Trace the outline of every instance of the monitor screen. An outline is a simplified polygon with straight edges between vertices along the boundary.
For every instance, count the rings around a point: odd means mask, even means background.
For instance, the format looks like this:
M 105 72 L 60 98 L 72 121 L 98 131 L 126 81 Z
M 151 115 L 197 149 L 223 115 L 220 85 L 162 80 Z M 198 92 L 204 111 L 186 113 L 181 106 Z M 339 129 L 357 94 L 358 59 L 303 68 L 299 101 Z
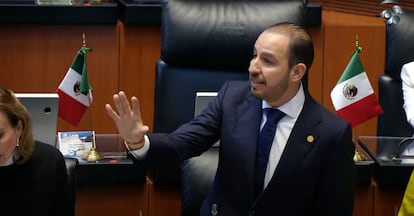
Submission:
M 207 107 L 210 102 L 216 97 L 218 93 L 216 92 L 196 92 L 195 106 L 194 115 L 195 116 L 199 115 L 202 111 L 203 109 Z M 219 141 L 218 141 L 212 146 L 217 147 L 219 146 Z
M 217 92 L 196 92 L 195 105 L 194 116 L 196 116 L 200 114 L 203 109 L 207 107 L 208 103 L 214 99 L 217 95 Z
M 26 107 L 30 114 L 32 121 L 33 128 L 33 132 L 35 140 L 43 142 L 51 145 L 56 146 L 56 136 L 58 116 L 59 97 L 58 97 L 57 93 L 15 93 L 16 96 L 25 107 Z

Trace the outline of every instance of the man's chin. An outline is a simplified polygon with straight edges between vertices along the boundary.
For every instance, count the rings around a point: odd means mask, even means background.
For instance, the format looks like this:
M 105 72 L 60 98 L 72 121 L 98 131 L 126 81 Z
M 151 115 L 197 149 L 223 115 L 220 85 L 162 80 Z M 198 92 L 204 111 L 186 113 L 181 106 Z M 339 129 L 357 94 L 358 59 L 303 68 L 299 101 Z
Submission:
M 257 97 L 262 99 L 263 97 L 263 95 L 261 91 L 256 88 L 252 87 L 251 86 L 251 90 L 252 94 L 256 96 Z

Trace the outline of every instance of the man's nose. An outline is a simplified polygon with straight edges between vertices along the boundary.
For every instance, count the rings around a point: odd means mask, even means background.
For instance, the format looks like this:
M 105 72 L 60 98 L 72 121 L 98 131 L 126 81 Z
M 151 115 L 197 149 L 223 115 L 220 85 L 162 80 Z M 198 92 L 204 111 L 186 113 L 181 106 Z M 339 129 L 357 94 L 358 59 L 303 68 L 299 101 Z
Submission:
M 260 69 L 259 64 L 257 60 L 257 58 L 253 58 L 250 62 L 249 69 L 248 69 L 250 74 L 256 74 L 260 72 Z

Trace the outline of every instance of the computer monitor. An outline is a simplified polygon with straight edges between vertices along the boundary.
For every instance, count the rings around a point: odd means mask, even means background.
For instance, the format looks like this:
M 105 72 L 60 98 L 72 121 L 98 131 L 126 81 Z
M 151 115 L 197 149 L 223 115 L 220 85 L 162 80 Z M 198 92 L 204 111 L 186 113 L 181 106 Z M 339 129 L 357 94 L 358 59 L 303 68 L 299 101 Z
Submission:
M 51 145 L 56 147 L 56 134 L 57 128 L 58 114 L 59 98 L 57 93 L 15 93 L 16 96 L 20 101 L 27 109 L 30 114 L 32 120 L 33 132 L 35 140 L 43 142 Z
M 194 116 L 196 116 L 200 114 L 204 108 L 206 108 L 211 101 L 216 97 L 218 93 L 216 92 L 196 92 L 195 105 Z M 219 141 L 218 141 L 212 146 L 214 147 L 218 147 L 219 145 Z
M 200 114 L 204 108 L 206 108 L 210 101 L 211 101 L 217 96 L 217 92 L 196 92 L 195 105 L 194 116 L 196 116 Z

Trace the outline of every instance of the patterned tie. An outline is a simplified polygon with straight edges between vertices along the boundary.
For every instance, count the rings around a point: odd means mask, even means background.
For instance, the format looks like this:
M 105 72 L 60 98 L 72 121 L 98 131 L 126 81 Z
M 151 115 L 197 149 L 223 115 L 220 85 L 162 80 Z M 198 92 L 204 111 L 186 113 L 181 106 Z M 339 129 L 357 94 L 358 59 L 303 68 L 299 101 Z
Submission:
M 277 109 L 269 108 L 265 108 L 267 119 L 260 133 L 258 141 L 256 160 L 256 191 L 258 196 L 263 190 L 264 186 L 264 180 L 270 151 L 275 134 L 278 121 L 286 114 L 281 111 Z

